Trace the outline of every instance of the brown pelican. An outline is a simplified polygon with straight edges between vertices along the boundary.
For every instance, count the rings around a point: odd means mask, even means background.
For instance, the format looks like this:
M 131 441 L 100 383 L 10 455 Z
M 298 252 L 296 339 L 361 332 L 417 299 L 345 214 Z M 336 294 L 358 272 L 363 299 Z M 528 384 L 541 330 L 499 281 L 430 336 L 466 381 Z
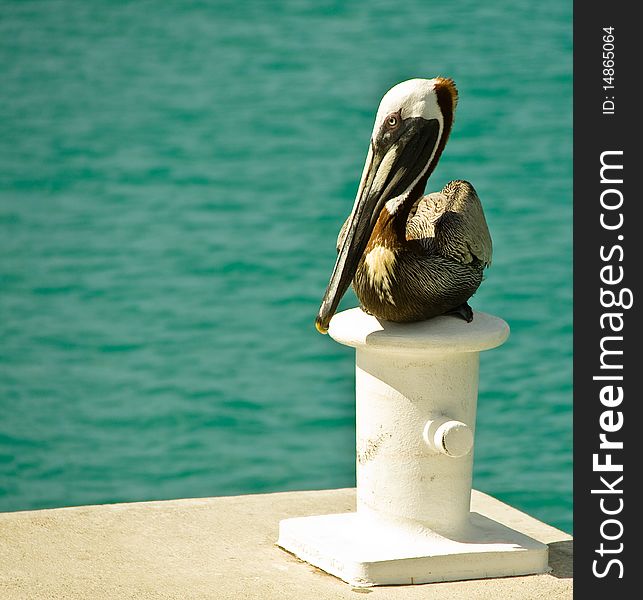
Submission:
M 492 243 L 480 201 L 472 185 L 465 181 L 451 181 L 440 192 L 423 196 L 427 181 L 437 164 L 451 131 L 458 95 L 453 80 L 438 77 L 433 79 L 414 79 L 400 83 L 387 92 L 380 103 L 363 172 L 352 211 L 341 230 L 337 242 L 338 256 L 316 320 L 316 328 L 326 334 L 331 319 L 351 281 L 363 309 L 381 319 L 400 322 L 418 321 L 449 313 L 458 314 L 470 323 L 474 315 L 467 302 L 480 285 L 484 268 L 491 264 Z

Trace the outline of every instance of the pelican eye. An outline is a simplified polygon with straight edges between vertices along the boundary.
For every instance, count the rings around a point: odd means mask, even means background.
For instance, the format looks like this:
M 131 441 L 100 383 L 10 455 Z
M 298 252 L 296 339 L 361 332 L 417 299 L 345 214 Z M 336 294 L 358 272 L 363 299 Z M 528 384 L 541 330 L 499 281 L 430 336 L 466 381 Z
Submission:
M 396 114 L 392 114 L 387 117 L 386 122 L 388 126 L 388 127 L 393 128 L 397 126 L 399 122 L 399 118 Z

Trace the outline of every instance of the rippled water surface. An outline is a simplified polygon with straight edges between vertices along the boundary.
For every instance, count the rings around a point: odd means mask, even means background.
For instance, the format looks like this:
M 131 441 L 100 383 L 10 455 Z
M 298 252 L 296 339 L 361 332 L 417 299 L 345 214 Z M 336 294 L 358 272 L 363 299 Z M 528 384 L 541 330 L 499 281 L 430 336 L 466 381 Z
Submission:
M 414 76 L 452 75 L 461 91 L 455 131 L 428 188 L 439 189 L 452 178 L 468 178 L 480 192 L 494 240 L 494 263 L 472 306 L 504 317 L 513 329 L 508 344 L 483 356 L 474 485 L 557 526 L 571 531 L 571 2 L 516 3 L 508 0 L 437 2 L 190 2 L 168 1 L 126 2 L 0 1 L 0 511 L 82 504 L 348 486 L 354 483 L 353 352 L 316 333 L 313 320 L 334 259 L 335 235 L 352 204 L 379 98 L 394 83 Z

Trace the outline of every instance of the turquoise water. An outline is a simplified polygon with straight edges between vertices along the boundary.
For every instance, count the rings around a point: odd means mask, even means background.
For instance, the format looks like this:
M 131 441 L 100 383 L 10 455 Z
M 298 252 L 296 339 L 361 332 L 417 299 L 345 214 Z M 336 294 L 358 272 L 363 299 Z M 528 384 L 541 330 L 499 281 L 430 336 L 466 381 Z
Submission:
M 451 75 L 457 82 L 461 98 L 453 135 L 428 188 L 437 190 L 453 177 L 471 180 L 482 199 L 494 241 L 494 263 L 472 306 L 504 317 L 513 329 L 508 344 L 483 356 L 474 485 L 557 526 L 571 531 L 571 347 L 572 325 L 571 244 L 571 3 L 549 0 L 522 6 L 509 0 L 440 2 L 113 2 L 0 2 L 0 511 L 82 504 L 348 486 L 354 483 L 353 357 L 351 351 L 316 333 L 313 321 L 334 260 L 336 234 L 352 204 L 379 98 L 394 83 L 415 76 Z

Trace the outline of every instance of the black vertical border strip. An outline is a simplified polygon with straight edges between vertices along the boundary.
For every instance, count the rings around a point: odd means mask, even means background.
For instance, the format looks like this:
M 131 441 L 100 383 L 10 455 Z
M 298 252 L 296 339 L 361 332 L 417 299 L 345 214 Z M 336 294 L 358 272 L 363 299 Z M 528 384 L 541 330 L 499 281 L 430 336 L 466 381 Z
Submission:
M 643 452 L 640 405 L 643 401 L 643 351 L 638 347 L 641 330 L 640 306 L 643 302 L 640 280 L 643 276 L 641 216 L 642 185 L 636 180 L 643 177 L 642 152 L 635 138 L 642 135 L 640 100 L 636 96 L 641 79 L 643 28 L 639 27 L 634 12 L 638 5 L 618 0 L 603 2 L 575 0 L 574 8 L 574 330 L 574 598 L 643 598 L 637 579 L 642 552 L 637 543 L 641 531 Z M 603 48 L 605 27 L 614 27 L 614 90 L 605 89 Z M 601 152 L 622 151 L 622 156 L 614 155 L 608 159 L 611 164 L 623 164 L 622 184 L 601 184 Z M 626 288 L 633 292 L 632 308 L 606 307 L 601 303 L 601 288 L 617 293 Z M 607 407 L 601 403 L 601 391 L 607 385 L 622 386 L 623 400 L 619 406 Z M 619 209 L 607 210 L 601 206 L 601 193 L 607 189 L 618 189 L 623 195 L 623 204 Z M 602 464 L 610 453 L 612 463 L 623 465 L 623 471 L 597 472 L 593 467 L 593 456 L 598 453 Z M 624 327 L 615 333 L 601 316 L 607 313 L 621 313 Z M 601 369 L 601 340 L 604 346 L 623 354 L 604 355 L 604 362 L 623 365 L 623 369 Z M 623 442 L 623 450 L 600 450 L 600 433 L 612 440 Z M 601 269 L 610 265 L 613 270 L 602 271 L 607 276 L 617 277 L 623 268 L 623 282 L 607 286 L 601 279 Z M 606 433 L 601 426 L 601 415 L 608 426 L 624 420 L 620 430 Z M 597 381 L 594 376 L 622 374 L 623 382 Z M 601 212 L 605 221 L 614 226 L 623 215 L 623 226 L 610 231 L 601 226 Z M 601 477 L 621 493 L 591 493 L 607 489 Z M 606 99 L 614 102 L 614 114 L 603 114 Z M 607 196 L 609 202 L 616 202 L 619 194 L 610 192 Z M 622 511 L 608 516 L 605 511 L 615 511 L 622 505 Z M 611 171 L 611 179 L 618 179 L 617 171 Z M 606 341 L 605 336 L 623 337 Z M 623 481 L 615 483 L 622 474 Z

